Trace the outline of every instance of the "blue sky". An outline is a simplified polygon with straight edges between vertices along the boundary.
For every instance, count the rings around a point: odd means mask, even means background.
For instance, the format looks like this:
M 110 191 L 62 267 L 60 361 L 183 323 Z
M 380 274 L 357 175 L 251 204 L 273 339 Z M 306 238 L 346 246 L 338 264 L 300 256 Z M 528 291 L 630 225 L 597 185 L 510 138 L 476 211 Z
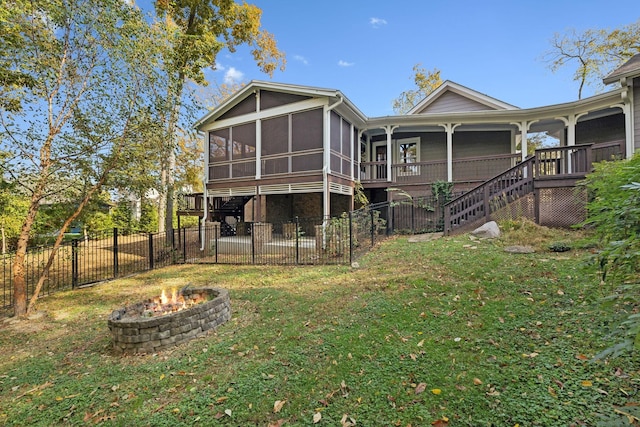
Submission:
M 272 80 L 276 82 L 306 85 L 340 90 L 369 117 L 392 115 L 392 101 L 403 91 L 413 88 L 412 67 L 419 62 L 428 70 L 440 68 L 443 80 L 450 80 L 522 108 L 526 108 L 577 100 L 578 84 L 571 79 L 571 70 L 552 73 L 542 59 L 555 32 L 564 33 L 573 28 L 579 31 L 592 28 L 613 29 L 636 22 L 640 16 L 640 10 L 630 6 L 591 0 L 570 1 L 442 0 L 397 0 L 393 1 L 361 0 L 248 0 L 263 10 L 262 26 L 276 37 L 279 48 L 287 54 L 286 71 L 275 73 Z M 247 49 L 239 49 L 235 54 L 221 53 L 218 57 L 218 70 L 206 74 L 211 82 L 269 80 L 269 76 L 259 72 Z M 595 94 L 591 88 L 583 96 Z

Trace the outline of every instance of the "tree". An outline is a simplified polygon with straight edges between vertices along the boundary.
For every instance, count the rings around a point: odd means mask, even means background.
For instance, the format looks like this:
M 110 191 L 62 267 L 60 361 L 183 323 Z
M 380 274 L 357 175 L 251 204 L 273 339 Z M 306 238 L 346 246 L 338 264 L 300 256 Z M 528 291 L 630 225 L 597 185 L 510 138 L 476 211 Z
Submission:
M 416 86 L 416 89 L 409 90 L 401 93 L 400 96 L 393 101 L 393 110 L 398 114 L 404 114 L 411 110 L 416 104 L 427 96 L 436 89 L 443 83 L 441 79 L 441 71 L 436 68 L 430 71 L 428 71 L 419 64 L 415 64 L 413 68 L 414 74 L 413 79 Z
M 613 162 L 600 162 L 596 164 L 594 172 L 588 175 L 583 183 L 589 191 L 591 196 L 587 206 L 587 218 L 584 223 L 593 230 L 596 244 L 599 248 L 596 257 L 602 271 L 602 280 L 612 283 L 613 294 L 606 299 L 610 302 L 617 302 L 634 307 L 640 306 L 640 154 L 636 153 L 631 159 Z M 628 316 L 622 324 L 615 328 L 615 333 L 622 335 L 622 341 L 600 353 L 599 358 L 625 350 L 640 349 L 640 317 L 635 310 L 630 310 Z
M 138 10 L 122 0 L 45 0 L 37 2 L 14 0 L 12 5 L 18 5 L 12 18 L 22 42 L 5 45 L 3 53 L 12 59 L 4 67 L 29 78 L 33 85 L 19 86 L 2 83 L 3 98 L 17 100 L 22 109 L 0 107 L 1 149 L 9 153 L 1 168 L 28 198 L 28 206 L 17 241 L 13 267 L 14 315 L 26 315 L 33 307 L 67 228 L 74 222 L 115 169 L 127 167 L 134 160 L 122 155 L 127 149 L 139 143 L 139 132 L 135 119 L 143 110 L 153 81 L 149 73 L 154 70 L 155 39 L 149 34 L 149 27 Z M 28 305 L 25 275 L 25 258 L 31 231 L 43 201 L 64 202 L 67 212 L 48 260 Z
M 274 37 L 260 27 L 261 11 L 257 6 L 244 3 L 240 4 L 230 0 L 157 0 L 156 5 L 156 14 L 164 21 L 169 40 L 164 60 L 164 71 L 167 76 L 167 90 L 164 107 L 166 118 L 165 144 L 163 144 L 163 160 L 161 178 L 162 182 L 161 203 L 166 208 L 161 211 L 160 220 L 162 224 L 164 216 L 164 230 L 169 232 L 173 229 L 172 220 L 175 185 L 176 156 L 178 121 L 183 102 L 186 82 L 191 81 L 201 85 L 206 85 L 203 69 L 207 67 L 215 67 L 216 56 L 224 49 L 234 52 L 239 45 L 250 45 L 252 56 L 261 70 L 270 75 L 279 67 L 283 70 L 285 63 L 284 54 L 277 49 Z
M 23 88 L 31 88 L 35 85 L 35 81 L 32 76 L 14 67 L 13 58 L 9 53 L 14 49 L 22 45 L 24 38 L 21 27 L 17 23 L 17 19 L 25 10 L 26 6 L 24 0 L 9 1 L 7 5 L 0 8 L 0 108 L 10 111 L 19 111 L 22 107 L 19 95 L 15 92 Z
M 21 221 L 25 214 L 28 206 L 27 199 L 15 192 L 15 185 L 5 181 L 0 177 L 0 224 L 1 252 L 4 256 L 8 249 L 8 240 L 12 241 L 16 239 L 20 231 Z
M 580 32 L 572 29 L 566 34 L 555 33 L 551 41 L 551 49 L 542 56 L 553 72 L 568 66 L 577 65 L 572 80 L 579 82 L 578 93 L 578 98 L 581 99 L 586 86 L 602 87 L 601 79 L 631 57 L 640 52 L 640 20 L 635 23 L 610 31 L 603 29 L 590 29 Z

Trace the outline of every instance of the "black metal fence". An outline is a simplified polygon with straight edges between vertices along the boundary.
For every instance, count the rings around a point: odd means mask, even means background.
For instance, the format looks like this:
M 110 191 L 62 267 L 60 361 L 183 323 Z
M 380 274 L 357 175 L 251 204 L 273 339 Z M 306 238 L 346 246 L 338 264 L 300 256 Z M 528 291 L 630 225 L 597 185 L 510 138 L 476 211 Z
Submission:
M 296 219 L 279 223 L 206 223 L 196 227 L 176 230 L 172 233 L 145 233 L 123 234 L 116 229 L 110 232 L 65 243 L 58 249 L 40 292 L 42 296 L 144 271 L 180 263 L 269 264 L 303 265 L 312 264 L 350 264 L 387 236 L 394 233 L 411 234 L 438 231 L 442 230 L 442 211 L 436 202 L 423 199 L 408 202 L 375 204 L 336 218 Z M 28 250 L 26 257 L 27 296 L 31 296 L 52 252 L 52 247 L 39 247 Z M 2 291 L 1 300 L 3 308 L 13 305 L 13 286 L 12 282 L 14 254 L 1 257 Z

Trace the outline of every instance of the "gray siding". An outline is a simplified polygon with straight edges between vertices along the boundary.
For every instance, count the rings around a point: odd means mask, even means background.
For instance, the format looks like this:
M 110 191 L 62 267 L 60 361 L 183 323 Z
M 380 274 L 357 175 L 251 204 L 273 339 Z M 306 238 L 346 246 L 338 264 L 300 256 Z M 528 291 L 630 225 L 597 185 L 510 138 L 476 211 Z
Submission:
M 624 115 L 621 111 L 621 113 L 592 120 L 577 123 L 576 128 L 576 144 L 597 143 L 621 140 L 625 140 L 625 120 Z
M 489 110 L 494 110 L 494 109 L 486 105 L 453 92 L 450 91 L 443 94 L 424 109 L 418 112 L 418 114 L 436 113 L 455 112 L 480 111 Z
M 469 157 L 509 154 L 511 149 L 511 132 L 507 131 L 468 132 L 458 131 L 453 134 L 453 159 Z
M 424 162 L 442 160 L 446 160 L 446 133 L 442 132 L 436 133 L 425 133 L 421 135 L 420 160 Z
M 246 98 L 239 102 L 221 116 L 218 120 L 222 120 L 240 116 L 251 113 L 256 112 L 256 98 L 255 94 L 249 94 Z
M 265 90 L 261 90 L 260 93 L 261 96 L 260 101 L 260 106 L 261 110 L 264 110 L 309 99 L 311 98 L 309 96 L 305 96 L 285 93 L 269 91 Z

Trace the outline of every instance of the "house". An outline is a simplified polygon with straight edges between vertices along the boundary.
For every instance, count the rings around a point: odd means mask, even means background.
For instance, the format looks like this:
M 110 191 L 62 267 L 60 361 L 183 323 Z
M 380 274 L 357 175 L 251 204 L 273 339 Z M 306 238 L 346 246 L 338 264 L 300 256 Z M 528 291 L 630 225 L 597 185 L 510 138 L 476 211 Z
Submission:
M 588 98 L 562 104 L 522 109 L 448 80 L 405 115 L 367 117 L 339 90 L 260 81 L 252 81 L 198 121 L 195 126 L 205 137 L 205 194 L 189 196 L 180 212 L 235 225 L 236 221 L 273 222 L 299 217 L 326 217 L 354 209 L 354 194 L 358 181 L 371 202 L 389 201 L 399 195 L 388 189 L 396 188 L 414 196 L 429 195 L 432 183 L 443 180 L 453 183 L 455 191 L 465 192 L 528 159 L 528 147 L 531 139 L 552 141 L 554 146 L 537 153 L 536 173 L 531 169 L 530 178 L 541 179 L 538 188 L 569 188 L 589 170 L 582 163 L 612 158 L 631 157 L 640 146 L 640 55 L 637 55 L 604 79 L 605 84 L 615 84 L 617 88 Z

